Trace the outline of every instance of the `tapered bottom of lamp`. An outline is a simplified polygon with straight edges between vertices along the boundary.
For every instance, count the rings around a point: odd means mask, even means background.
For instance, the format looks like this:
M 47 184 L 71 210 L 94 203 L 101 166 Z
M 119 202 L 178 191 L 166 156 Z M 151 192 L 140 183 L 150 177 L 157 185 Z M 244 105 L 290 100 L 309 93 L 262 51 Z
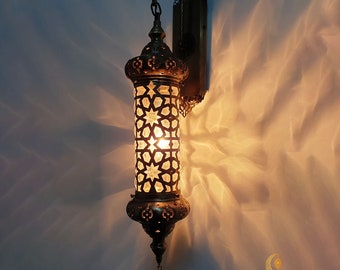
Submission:
M 156 257 L 159 269 L 162 261 L 162 257 L 167 247 L 165 239 L 173 230 L 176 222 L 186 217 L 190 211 L 190 207 L 188 201 L 178 194 L 164 194 L 158 198 L 149 198 L 145 195 L 136 194 L 128 204 L 126 210 L 129 217 L 134 220 L 142 224 L 144 230 L 153 240 L 150 246 Z

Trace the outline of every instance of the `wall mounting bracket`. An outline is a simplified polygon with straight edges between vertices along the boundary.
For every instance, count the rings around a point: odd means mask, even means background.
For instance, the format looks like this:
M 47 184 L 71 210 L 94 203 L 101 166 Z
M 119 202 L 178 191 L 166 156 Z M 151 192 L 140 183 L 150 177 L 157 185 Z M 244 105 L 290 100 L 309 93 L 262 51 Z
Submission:
M 181 113 L 184 115 L 189 112 L 198 103 L 202 101 L 207 90 L 207 65 L 206 61 L 207 55 L 207 0 L 175 0 L 173 6 L 173 53 L 187 64 L 189 68 L 189 76 L 181 90 L 182 104 Z

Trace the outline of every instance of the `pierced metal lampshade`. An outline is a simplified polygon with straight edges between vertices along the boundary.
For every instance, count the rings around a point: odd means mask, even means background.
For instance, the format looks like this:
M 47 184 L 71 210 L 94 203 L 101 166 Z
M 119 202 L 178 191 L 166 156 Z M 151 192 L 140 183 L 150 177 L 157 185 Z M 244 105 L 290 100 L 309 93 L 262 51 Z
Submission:
M 165 34 L 161 26 L 160 17 L 160 7 L 158 3 L 151 5 L 155 21 L 149 35 L 152 41 L 144 47 L 140 56 L 130 59 L 125 67 L 126 76 L 134 83 L 135 141 L 135 193 L 126 208 L 128 216 L 132 219 L 141 223 L 145 231 L 153 240 L 151 247 L 156 256 L 159 269 L 162 260 L 162 256 L 166 248 L 165 238 L 173 229 L 176 222 L 186 217 L 190 210 L 189 204 L 180 194 L 179 182 L 180 178 L 180 163 L 179 159 L 180 141 L 180 123 L 179 119 L 180 99 L 180 87 L 188 76 L 188 67 L 180 60 L 176 59 L 164 41 Z

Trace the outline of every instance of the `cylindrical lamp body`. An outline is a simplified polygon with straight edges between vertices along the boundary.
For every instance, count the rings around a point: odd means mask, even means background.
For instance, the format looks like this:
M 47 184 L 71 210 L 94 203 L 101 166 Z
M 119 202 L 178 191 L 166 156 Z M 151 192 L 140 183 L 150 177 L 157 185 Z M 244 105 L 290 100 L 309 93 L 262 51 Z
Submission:
M 135 193 L 132 200 L 128 204 L 126 209 L 129 217 L 142 224 L 143 228 L 153 239 L 151 247 L 155 254 L 159 266 L 166 247 L 165 238 L 173 229 L 176 222 L 186 217 L 190 210 L 189 204 L 180 194 L 179 184 L 180 178 L 180 164 L 179 160 L 180 140 L 179 119 L 180 97 L 180 87 L 188 76 L 188 68 L 183 62 L 175 58 L 169 48 L 163 41 L 165 34 L 157 17 L 150 33 L 151 42 L 144 47 L 140 56 L 130 59 L 125 67 L 126 76 L 134 83 L 135 140 Z
M 135 136 L 136 158 L 135 187 L 137 194 L 143 193 L 156 196 L 159 193 L 178 193 L 180 176 L 179 170 L 180 166 L 179 157 L 180 144 L 179 113 L 179 85 L 167 80 L 152 80 L 142 83 L 135 84 L 135 96 L 134 100 L 135 120 Z

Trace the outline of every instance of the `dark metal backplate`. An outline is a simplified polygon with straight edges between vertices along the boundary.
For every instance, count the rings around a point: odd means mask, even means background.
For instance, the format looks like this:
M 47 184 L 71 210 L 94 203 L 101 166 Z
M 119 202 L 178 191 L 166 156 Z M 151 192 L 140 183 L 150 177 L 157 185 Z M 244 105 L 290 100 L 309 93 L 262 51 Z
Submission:
M 173 7 L 173 51 L 176 56 L 186 62 L 189 67 L 189 77 L 185 82 L 184 86 L 182 89 L 182 97 L 190 101 L 201 101 L 203 98 L 207 90 L 207 85 L 206 72 L 207 66 L 206 62 L 207 54 L 207 0 L 175 0 Z

